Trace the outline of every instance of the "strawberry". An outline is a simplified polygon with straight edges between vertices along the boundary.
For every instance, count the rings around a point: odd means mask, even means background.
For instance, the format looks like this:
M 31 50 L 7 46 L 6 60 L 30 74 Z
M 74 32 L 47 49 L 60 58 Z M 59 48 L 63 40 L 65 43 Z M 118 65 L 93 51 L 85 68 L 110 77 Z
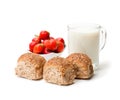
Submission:
M 54 37 L 49 37 L 49 39 L 54 39 Z
M 44 49 L 44 45 L 41 43 L 37 44 L 36 44 L 33 49 L 33 53 L 38 53 L 36 54 L 42 53 L 43 49 Z
M 63 43 L 64 44 L 65 43 L 63 38 L 59 37 L 60 38 L 56 38 L 56 41 L 59 41 Z
M 43 30 L 38 34 L 40 35 L 35 35 L 35 37 L 33 38 L 31 43 L 29 43 L 29 50 L 34 53 L 41 54 L 47 54 L 53 52 L 54 52 L 58 53 L 63 51 L 65 47 L 65 42 L 63 38 L 61 37 L 59 37 L 55 39 L 55 38 L 49 35 L 51 34 L 47 31 L 45 30 Z
M 38 43 L 33 41 L 29 44 L 29 49 L 32 53 L 33 51 L 34 46 Z
M 55 39 L 51 39 L 49 40 L 45 40 L 44 43 L 45 47 L 49 50 L 54 51 L 57 49 L 57 43 Z
M 51 53 L 46 47 L 44 48 L 42 53 L 44 54 L 48 54 Z
M 40 43 L 40 41 L 41 41 L 39 37 L 34 37 L 32 40 L 33 42 Z
M 47 31 L 44 30 L 40 32 L 39 37 L 39 38 L 43 40 L 48 39 L 49 39 L 50 35 L 51 34 Z
M 64 46 L 63 42 L 57 41 L 57 48 L 56 52 L 60 53 L 61 52 L 64 50 Z

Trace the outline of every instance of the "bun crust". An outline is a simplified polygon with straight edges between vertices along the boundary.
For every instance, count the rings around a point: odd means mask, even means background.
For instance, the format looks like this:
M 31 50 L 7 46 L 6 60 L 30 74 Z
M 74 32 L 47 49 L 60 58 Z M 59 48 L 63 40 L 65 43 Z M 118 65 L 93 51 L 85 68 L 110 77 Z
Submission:
M 17 63 L 17 67 L 15 69 L 16 75 L 18 75 L 20 77 L 26 78 L 32 80 L 37 80 L 42 78 L 43 76 L 43 67 L 46 61 L 43 57 L 37 54 L 31 53 L 24 53 L 26 54 L 22 54 L 18 59 Z
M 60 85 L 68 85 L 73 83 L 75 76 L 76 78 L 75 68 L 72 63 L 65 59 L 66 58 L 59 57 L 55 57 L 47 61 L 46 63 L 43 70 L 43 78 L 48 82 Z
M 73 63 L 74 65 L 75 67 L 76 65 L 76 70 L 77 72 L 76 75 L 77 73 L 76 78 L 83 79 L 87 79 L 92 77 L 94 72 L 93 69 L 92 62 L 90 58 L 85 54 L 81 53 L 73 53 L 69 55 L 66 59 Z

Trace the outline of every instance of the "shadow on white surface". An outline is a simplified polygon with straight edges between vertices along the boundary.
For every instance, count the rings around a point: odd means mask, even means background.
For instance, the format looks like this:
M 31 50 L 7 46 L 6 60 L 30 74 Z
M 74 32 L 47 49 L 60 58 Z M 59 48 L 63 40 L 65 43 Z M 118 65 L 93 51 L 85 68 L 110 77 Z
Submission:
M 103 76 L 107 75 L 108 72 L 111 66 L 110 62 L 106 61 L 102 62 L 101 62 L 98 67 L 98 68 L 95 69 L 95 72 L 93 78 L 95 79 L 98 78 L 96 79 L 100 78 L 105 77 Z

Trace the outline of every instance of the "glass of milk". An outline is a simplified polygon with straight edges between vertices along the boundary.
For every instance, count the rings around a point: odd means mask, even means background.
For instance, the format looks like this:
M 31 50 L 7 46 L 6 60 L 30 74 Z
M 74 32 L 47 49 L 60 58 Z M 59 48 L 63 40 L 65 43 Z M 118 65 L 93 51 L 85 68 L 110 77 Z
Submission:
M 106 34 L 107 36 L 105 29 L 101 26 L 97 24 L 86 23 L 82 23 L 80 24 L 76 24 L 78 25 L 74 24 L 68 25 L 68 52 L 69 54 L 77 52 L 77 53 L 81 52 L 79 53 L 84 53 L 88 55 L 91 58 L 94 68 L 98 68 L 97 67 L 99 64 L 99 52 L 104 48 L 106 41 Z

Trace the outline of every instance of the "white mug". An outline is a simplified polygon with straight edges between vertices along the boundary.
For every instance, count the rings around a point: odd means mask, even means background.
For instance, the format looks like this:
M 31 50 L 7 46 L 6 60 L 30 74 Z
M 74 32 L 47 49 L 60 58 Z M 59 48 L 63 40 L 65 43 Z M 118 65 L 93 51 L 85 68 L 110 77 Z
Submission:
M 91 58 L 92 62 L 94 67 L 97 67 L 99 64 L 99 52 L 104 48 L 106 41 L 106 36 L 107 34 L 104 28 L 101 26 L 97 24 L 85 23 L 80 23 L 82 24 L 73 25 L 75 24 L 69 25 L 68 26 L 68 52 L 69 54 L 77 52 L 78 54 L 78 52 L 86 54 Z

